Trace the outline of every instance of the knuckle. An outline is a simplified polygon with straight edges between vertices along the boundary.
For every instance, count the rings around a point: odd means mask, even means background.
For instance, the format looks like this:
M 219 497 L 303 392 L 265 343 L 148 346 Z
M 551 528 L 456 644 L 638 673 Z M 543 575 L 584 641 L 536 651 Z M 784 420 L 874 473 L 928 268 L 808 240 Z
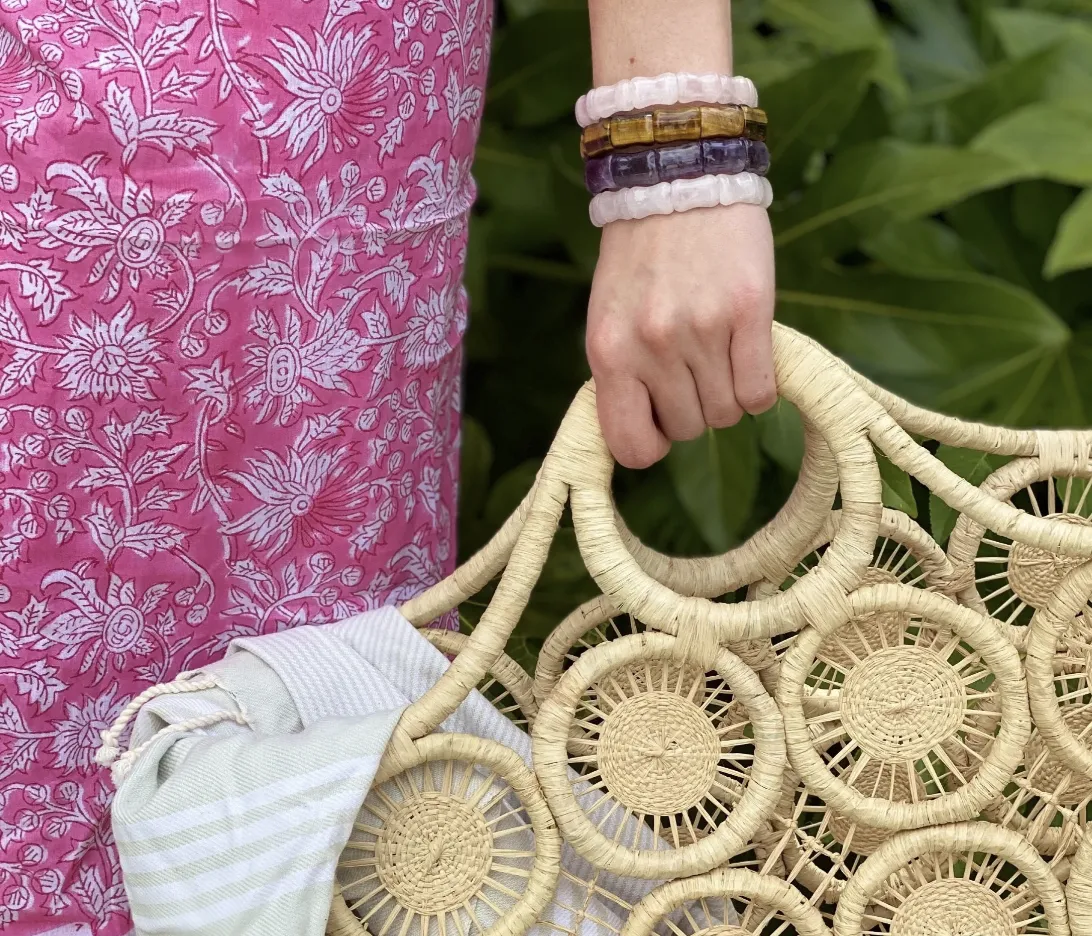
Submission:
M 722 403 L 711 406 L 706 413 L 706 421 L 711 428 L 727 428 L 736 424 L 741 420 L 744 410 L 739 404 L 726 404 Z
M 666 351 L 676 344 L 677 321 L 673 315 L 659 311 L 649 311 L 641 315 L 638 322 L 638 335 L 645 345 L 657 351 Z
M 777 399 L 777 393 L 771 381 L 756 387 L 750 388 L 738 394 L 740 404 L 747 413 L 756 414 L 763 412 L 771 407 Z
M 773 306 L 771 285 L 758 278 L 750 277 L 743 277 L 733 283 L 731 291 L 733 307 L 737 314 L 749 317 L 764 313 Z
M 623 331 L 612 324 L 589 325 L 585 340 L 586 352 L 589 364 L 594 372 L 605 373 L 614 373 L 626 358 L 626 339 Z

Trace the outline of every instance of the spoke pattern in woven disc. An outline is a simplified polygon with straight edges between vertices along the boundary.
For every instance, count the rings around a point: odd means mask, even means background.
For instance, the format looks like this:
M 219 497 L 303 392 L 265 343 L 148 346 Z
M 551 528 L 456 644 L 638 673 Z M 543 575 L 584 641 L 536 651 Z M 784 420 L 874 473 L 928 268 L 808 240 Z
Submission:
M 1066 574 L 1085 560 L 1075 557 L 1061 555 L 1011 540 L 988 529 L 982 537 L 974 561 L 975 585 L 989 614 L 1007 625 L 1021 627 L 1028 625 L 1035 610 L 1045 606 Z M 1050 478 L 1027 485 L 1010 498 L 1010 504 L 1038 517 L 1048 517 L 1072 524 L 1092 525 L 1092 481 L 1077 477 Z
M 934 936 L 938 934 L 974 934 L 978 936 L 1029 936 L 1049 933 L 1047 920 L 1039 896 L 1018 869 L 999 856 L 983 853 L 963 851 L 928 854 L 914 859 L 889 877 L 864 914 L 862 932 L 866 936 Z
M 765 907 L 751 899 L 736 896 L 731 898 L 706 897 L 691 901 L 660 920 L 653 932 L 658 936 L 772 936 L 795 936 L 795 930 L 779 910 Z
M 721 676 L 671 662 L 652 659 L 618 668 L 606 674 L 583 694 L 573 719 L 584 737 L 570 747 L 569 766 L 580 775 L 574 779 L 574 792 L 586 792 L 588 787 L 603 794 L 586 813 L 599 831 L 612 830 L 616 843 L 638 849 L 642 830 L 651 829 L 654 835 L 676 847 L 701 839 L 729 816 L 732 806 L 742 796 L 755 753 L 748 717 Z
M 802 886 L 817 902 L 828 903 L 836 902 L 845 884 L 864 860 L 892 835 L 890 831 L 875 828 L 835 812 L 798 780 L 791 789 L 786 789 L 778 808 L 779 824 L 786 829 L 779 844 L 787 880 Z M 852 786 L 865 796 L 878 796 L 896 802 L 920 802 L 924 796 L 924 785 L 917 773 L 898 771 L 889 772 L 889 782 L 881 788 L 877 782 L 884 765 L 878 761 L 871 761 L 855 779 Z M 917 789 L 910 790 L 911 776 Z
M 565 846 L 558 887 L 551 907 L 539 920 L 540 926 L 549 932 L 566 936 L 577 936 L 590 931 L 602 934 L 619 934 L 634 907 L 625 897 L 635 898 L 644 893 L 623 894 L 606 886 L 604 872 L 586 866 L 572 851 L 569 846 Z M 569 868 L 586 868 L 587 873 L 575 874 Z
M 1038 730 L 1033 730 L 1024 758 L 1001 799 L 990 804 L 985 811 L 989 819 L 1023 834 L 1043 855 L 1060 855 L 1073 854 L 1080 842 L 1092 809 L 1092 779 L 1070 769 L 1048 748 Z M 1081 711 L 1083 724 L 1087 727 L 1092 721 L 1092 711 L 1085 707 Z
M 889 537 L 880 537 L 877 541 L 872 563 L 865 571 L 860 586 L 900 583 L 928 589 L 932 587 L 921 559 L 907 546 Z M 858 622 L 858 628 L 868 633 L 879 631 L 892 641 L 902 626 L 902 614 L 898 612 L 880 612 L 863 616 Z M 806 575 L 816 567 L 827 545 L 823 545 L 804 558 L 781 586 L 787 588 Z M 777 657 L 782 657 L 796 634 L 788 634 L 774 640 L 774 650 Z M 850 664 L 853 657 L 841 653 L 834 646 L 823 649 L 833 663 Z M 847 635 L 844 639 L 853 644 L 855 638 Z M 817 669 L 822 663 L 817 660 Z
M 812 741 L 831 773 L 866 796 L 917 803 L 952 792 L 970 781 L 987 755 L 999 725 L 1000 699 L 992 674 L 978 653 L 950 631 L 907 613 L 900 613 L 893 630 L 857 618 L 825 637 L 809 680 L 811 689 L 837 693 L 837 704 L 826 711 L 812 711 L 806 718 Z
M 440 933 L 461 936 L 482 935 L 525 890 L 535 855 L 535 841 L 530 821 L 515 792 L 495 772 L 463 762 L 447 760 L 423 764 L 373 788 L 362 807 L 338 864 L 338 878 L 349 907 L 374 936 L 400 936 L 428 932 L 430 919 L 435 919 Z

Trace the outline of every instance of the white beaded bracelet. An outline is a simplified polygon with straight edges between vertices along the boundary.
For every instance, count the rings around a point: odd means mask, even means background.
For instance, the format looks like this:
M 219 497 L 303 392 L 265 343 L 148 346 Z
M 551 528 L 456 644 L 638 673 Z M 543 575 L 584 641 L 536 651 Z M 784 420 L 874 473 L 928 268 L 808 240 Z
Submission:
M 751 204 L 769 208 L 773 198 L 772 186 L 766 178 L 750 172 L 732 174 L 706 175 L 698 178 L 663 182 L 650 186 L 629 188 L 597 194 L 590 200 L 589 213 L 592 224 L 599 228 L 618 220 L 637 220 L 653 215 L 664 215 L 702 207 L 728 206 L 734 204 Z
M 754 83 L 746 77 L 715 74 L 701 74 L 681 73 L 664 73 L 655 77 L 640 77 L 622 80 L 613 85 L 598 87 L 579 97 L 575 107 L 576 119 L 581 128 L 616 114 L 656 106 L 666 106 L 679 103 L 733 104 L 758 107 L 758 96 Z

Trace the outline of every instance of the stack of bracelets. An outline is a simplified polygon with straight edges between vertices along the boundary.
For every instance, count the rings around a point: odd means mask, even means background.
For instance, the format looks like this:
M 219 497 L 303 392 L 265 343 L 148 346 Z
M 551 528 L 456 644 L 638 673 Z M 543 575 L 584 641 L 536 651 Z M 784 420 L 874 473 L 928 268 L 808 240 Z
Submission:
M 592 198 L 589 211 L 593 225 L 600 227 L 617 220 L 634 220 L 657 214 L 668 214 L 700 207 L 745 203 L 769 207 L 773 191 L 765 175 L 769 166 L 769 153 L 765 143 L 767 116 L 758 106 L 756 87 L 749 79 L 735 76 L 675 73 L 649 78 L 634 78 L 590 91 L 576 102 L 576 118 L 582 129 L 581 154 L 585 161 L 585 181 Z

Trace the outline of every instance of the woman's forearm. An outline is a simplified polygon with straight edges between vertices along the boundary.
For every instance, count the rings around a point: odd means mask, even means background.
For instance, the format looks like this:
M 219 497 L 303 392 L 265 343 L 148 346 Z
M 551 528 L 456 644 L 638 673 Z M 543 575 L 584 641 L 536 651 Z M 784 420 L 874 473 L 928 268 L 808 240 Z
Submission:
M 598 85 L 612 84 L 622 79 L 637 76 L 650 76 L 676 71 L 730 74 L 732 70 L 731 0 L 589 0 L 594 83 Z

